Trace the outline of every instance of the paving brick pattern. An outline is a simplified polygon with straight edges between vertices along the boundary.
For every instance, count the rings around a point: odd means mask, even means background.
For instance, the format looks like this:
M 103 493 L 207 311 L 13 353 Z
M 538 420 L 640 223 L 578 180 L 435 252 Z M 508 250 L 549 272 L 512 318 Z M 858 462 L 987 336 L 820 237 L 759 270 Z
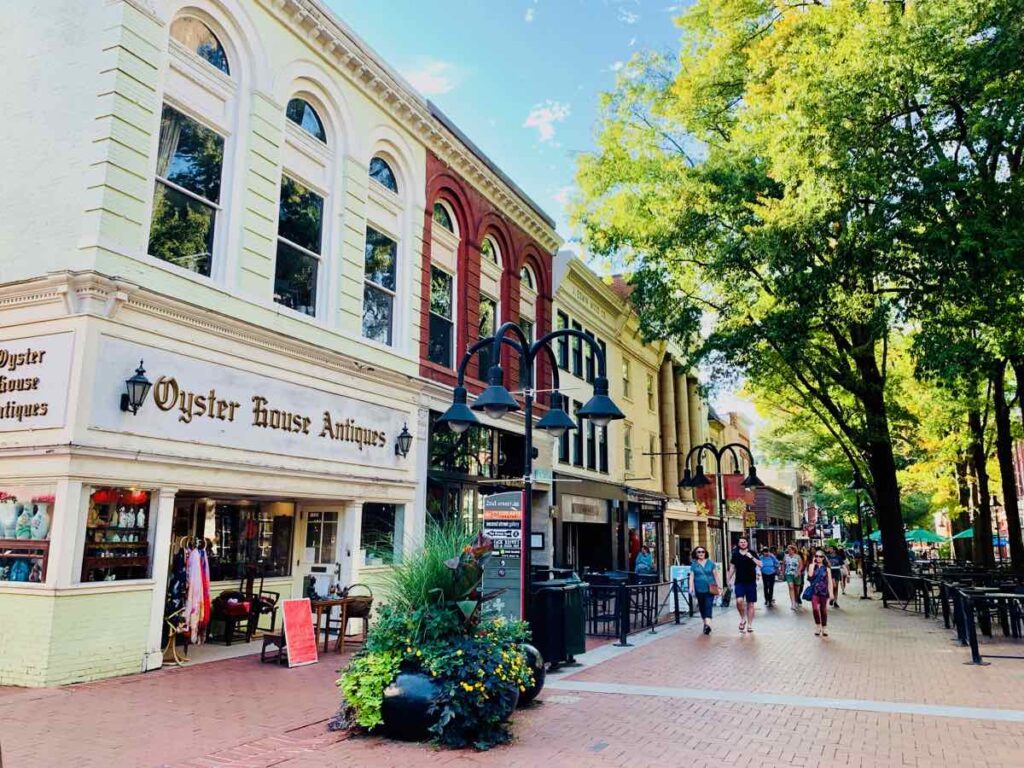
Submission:
M 545 766 L 764 766 L 942 766 L 964 764 L 975 768 L 1024 766 L 1024 725 L 987 719 L 910 714 L 666 696 L 546 689 L 539 704 L 516 715 L 514 744 L 485 753 L 459 752 L 326 732 L 325 722 L 338 705 L 333 683 L 340 660 L 334 655 L 317 665 L 288 671 L 246 658 L 52 690 L 0 689 L 0 731 L 4 768 L 166 766 L 177 768 L 321 768 L 325 766 Z M 964 665 L 970 656 L 933 622 L 848 598 L 832 623 L 830 639 L 816 639 L 809 615 L 778 609 L 758 619 L 754 635 L 738 634 L 734 610 L 720 616 L 710 639 L 699 634 L 697 622 L 607 661 L 556 678 L 572 682 L 729 691 L 1024 710 L 1024 661 L 996 660 L 988 668 Z

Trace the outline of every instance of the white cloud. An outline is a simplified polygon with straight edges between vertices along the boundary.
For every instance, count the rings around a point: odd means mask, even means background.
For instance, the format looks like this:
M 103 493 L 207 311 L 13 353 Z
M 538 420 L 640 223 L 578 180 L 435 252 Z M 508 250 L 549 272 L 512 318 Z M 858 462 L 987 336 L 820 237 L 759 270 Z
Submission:
M 549 142 L 555 137 L 555 124 L 562 122 L 571 115 L 571 109 L 569 104 L 564 103 L 549 99 L 544 102 L 533 107 L 523 123 L 523 127 L 537 129 L 539 142 Z
M 559 188 L 552 196 L 552 199 L 564 208 L 568 204 L 570 196 L 573 191 L 573 187 L 570 185 Z
M 414 69 L 405 70 L 402 74 L 408 82 L 422 94 L 428 96 L 443 94 L 451 91 L 457 86 L 458 74 L 451 63 L 434 59 L 425 59 Z
M 633 36 L 628 43 L 628 47 L 632 47 L 636 44 L 637 40 L 637 36 Z
M 531 8 L 526 9 L 524 18 L 525 22 L 529 23 L 533 21 L 535 16 L 535 9 Z
M 618 20 L 628 25 L 636 24 L 640 18 L 639 14 L 630 11 L 620 7 L 618 10 Z
M 615 61 L 610 67 L 611 72 L 618 72 L 625 66 L 624 62 L 620 60 L 621 61 Z

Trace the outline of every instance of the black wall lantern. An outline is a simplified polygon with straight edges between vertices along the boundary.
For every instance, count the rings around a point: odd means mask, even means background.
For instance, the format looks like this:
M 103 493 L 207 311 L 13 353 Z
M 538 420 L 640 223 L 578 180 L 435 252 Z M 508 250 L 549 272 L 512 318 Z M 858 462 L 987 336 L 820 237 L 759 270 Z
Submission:
M 126 412 L 130 411 L 133 415 L 137 413 L 139 409 L 143 404 L 152 384 L 146 377 L 142 359 L 134 375 L 125 381 L 126 392 L 122 394 L 120 406 L 121 410 Z
M 412 434 L 407 430 L 407 424 L 403 424 L 403 428 L 396 438 L 395 451 L 395 455 L 403 457 L 403 458 L 407 456 L 410 450 L 413 438 Z

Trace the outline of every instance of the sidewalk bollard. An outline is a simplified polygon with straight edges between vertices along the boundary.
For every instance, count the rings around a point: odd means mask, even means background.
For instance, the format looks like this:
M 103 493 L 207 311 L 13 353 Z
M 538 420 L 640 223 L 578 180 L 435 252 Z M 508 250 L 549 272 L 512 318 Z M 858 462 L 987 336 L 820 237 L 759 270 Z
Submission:
M 627 585 L 623 584 L 618 587 L 617 591 L 618 609 L 619 641 L 616 645 L 620 647 L 628 647 L 632 645 L 628 642 L 630 619 L 629 592 Z

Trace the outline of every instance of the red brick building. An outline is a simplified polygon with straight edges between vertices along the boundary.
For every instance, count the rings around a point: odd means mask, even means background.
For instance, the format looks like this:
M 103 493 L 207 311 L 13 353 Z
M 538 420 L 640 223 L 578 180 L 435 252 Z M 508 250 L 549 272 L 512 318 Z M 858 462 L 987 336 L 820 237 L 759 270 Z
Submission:
M 514 218 L 431 152 L 427 151 L 427 205 L 424 214 L 424 246 L 422 262 L 421 340 L 420 347 L 421 374 L 426 378 L 454 387 L 456 370 L 465 350 L 480 338 L 482 300 L 496 302 L 495 326 L 507 321 L 530 323 L 535 339 L 551 330 L 551 283 L 553 251 L 523 229 Z M 431 276 L 440 270 L 453 278 L 452 349 L 447 362 L 431 354 Z M 554 222 L 462 136 L 456 133 L 511 188 L 520 202 L 547 223 L 553 236 Z M 518 380 L 518 363 L 511 347 L 504 347 L 501 359 L 506 385 L 511 391 Z M 467 369 L 467 388 L 473 393 L 481 391 L 483 378 L 476 363 L 471 363 Z M 536 373 L 539 388 L 548 388 L 550 380 L 550 360 L 540 359 Z M 458 131 L 435 109 L 435 113 L 453 132 Z M 444 209 L 444 215 L 436 211 L 438 204 Z

